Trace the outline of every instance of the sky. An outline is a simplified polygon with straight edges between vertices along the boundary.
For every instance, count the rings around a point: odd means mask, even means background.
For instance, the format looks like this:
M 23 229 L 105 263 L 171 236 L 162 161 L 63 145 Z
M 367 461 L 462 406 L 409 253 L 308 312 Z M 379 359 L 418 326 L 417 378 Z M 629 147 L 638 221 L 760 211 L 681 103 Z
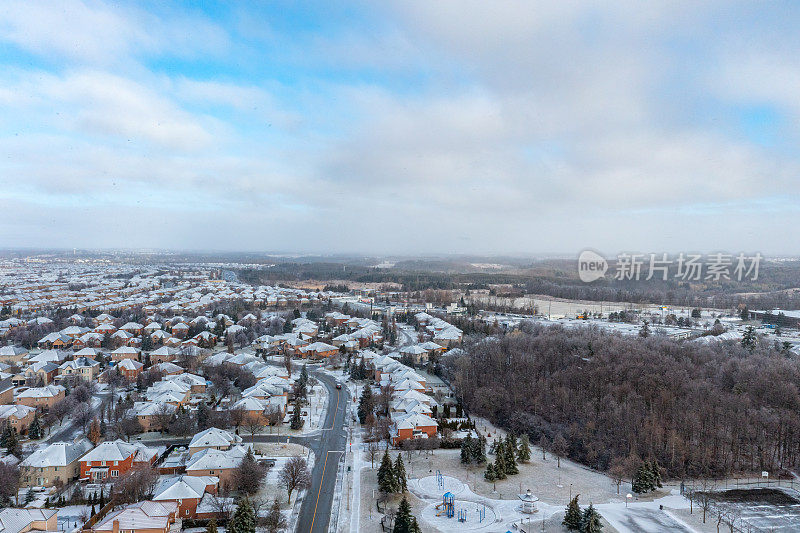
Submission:
M 576 253 L 581 250 L 657 252 L 714 251 L 796 254 L 800 205 L 800 54 L 800 4 L 795 2 L 569 1 L 437 0 L 305 2 L 136 2 L 3 0 L 0 13 L 0 247 L 116 248 L 381 254 L 503 254 Z

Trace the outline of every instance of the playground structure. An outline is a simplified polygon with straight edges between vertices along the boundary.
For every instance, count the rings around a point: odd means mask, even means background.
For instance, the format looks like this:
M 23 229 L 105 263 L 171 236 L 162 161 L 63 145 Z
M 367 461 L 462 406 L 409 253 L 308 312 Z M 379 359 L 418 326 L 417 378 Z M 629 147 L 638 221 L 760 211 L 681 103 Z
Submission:
M 454 495 L 450 492 L 443 493 L 442 502 L 435 506 L 437 518 L 444 515 L 448 518 L 453 518 L 455 515 L 455 500 Z M 486 508 L 485 504 L 476 504 L 476 514 L 478 519 L 478 523 L 484 523 Z M 468 521 L 468 512 L 465 506 L 458 510 L 458 521 L 463 523 Z
M 454 515 L 454 495 L 450 492 L 446 492 L 443 496 L 442 503 L 436 505 L 437 514 L 436 515 L 437 517 L 445 514 L 447 518 L 452 518 Z

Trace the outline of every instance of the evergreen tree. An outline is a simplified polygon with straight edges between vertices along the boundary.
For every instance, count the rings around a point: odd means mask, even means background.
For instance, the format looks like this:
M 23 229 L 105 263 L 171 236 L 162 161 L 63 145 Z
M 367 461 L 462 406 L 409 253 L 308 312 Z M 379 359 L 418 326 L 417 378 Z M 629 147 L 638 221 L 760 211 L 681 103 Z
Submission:
M 392 533 L 414 533 L 414 525 L 415 521 L 414 518 L 411 514 L 411 508 L 405 496 L 404 496 L 399 505 L 395 515 L 394 526 Z
M 404 493 L 407 491 L 407 485 L 406 472 L 403 461 L 401 455 L 403 454 L 398 453 L 394 466 L 394 473 L 395 481 L 397 492 Z
M 39 440 L 42 436 L 42 430 L 39 415 L 37 410 L 28 429 L 28 434 L 29 438 L 33 440 Z
M 583 513 L 581 524 L 581 533 L 599 533 L 602 529 L 602 525 L 600 522 L 600 514 L 596 511 L 590 502 L 590 506 Z
M 531 457 L 530 442 L 527 434 L 523 434 L 520 441 L 517 453 L 517 458 L 519 462 L 524 463 L 528 463 Z
M 494 466 L 492 462 L 488 462 L 486 466 L 486 469 L 484 475 L 484 479 L 489 482 L 493 482 L 496 481 L 496 476 Z
M 581 530 L 583 522 L 583 516 L 578 502 L 579 496 L 577 493 L 571 500 L 568 505 L 565 512 L 565 516 L 562 523 L 569 531 L 577 531 Z
M 645 338 L 650 336 L 650 332 L 648 320 L 644 320 L 640 329 L 639 334 L 640 337 Z
M 307 365 L 304 363 L 301 369 L 301 371 L 299 379 L 300 382 L 302 387 L 306 387 L 308 382 L 308 376 Z
M 290 429 L 295 430 L 302 428 L 303 422 L 301 416 L 301 410 L 299 398 L 295 403 L 291 420 L 290 425 Z
M 20 457 L 21 455 L 21 448 L 16 428 L 11 428 L 9 432 L 8 436 L 6 440 L 6 449 L 8 453 Z
M 11 427 L 9 424 L 5 423 L 3 427 L 3 430 L 0 436 L 0 446 L 6 449 L 11 431 Z
M 467 465 L 472 464 L 473 460 L 472 438 L 470 433 L 463 440 L 462 438 L 461 447 L 460 460 L 462 464 L 466 464 Z
M 743 334 L 741 341 L 741 345 L 745 348 L 752 353 L 756 349 L 757 339 L 755 331 L 754 326 L 748 326 Z
M 397 491 L 395 489 L 396 485 L 396 479 L 393 465 L 387 450 L 385 450 L 382 460 L 377 473 L 379 491 L 386 493 L 393 493 Z
M 374 411 L 374 400 L 372 395 L 371 386 L 365 385 L 360 398 L 357 412 L 360 423 L 363 424 L 368 416 Z
M 32 489 L 30 487 L 26 492 L 25 499 L 24 497 L 24 502 L 26 505 L 32 503 L 35 498 L 35 496 Z
M 217 527 L 216 522 L 214 518 L 211 518 L 211 519 L 208 524 L 206 529 L 206 533 L 217 533 Z
M 245 497 L 239 501 L 239 503 L 228 525 L 227 531 L 230 533 L 255 533 L 256 527 L 256 519 L 255 512 L 247 497 Z
M 209 410 L 207 405 L 205 401 L 201 401 L 198 405 L 196 417 L 197 419 L 197 427 L 199 431 L 206 430 L 209 426 Z
M 486 463 L 486 442 L 485 438 L 480 434 L 477 439 L 474 440 L 473 444 L 474 448 L 473 453 L 473 462 L 477 464 L 482 464 Z
M 505 447 L 502 441 L 499 441 L 496 447 L 495 469 L 495 476 L 497 480 L 501 480 L 506 479 L 507 475 L 507 466 L 505 460 L 506 455 L 505 452 Z
M 661 469 L 656 459 L 649 463 L 651 475 L 653 482 L 653 490 L 663 487 L 662 482 L 661 473 Z
M 509 433 L 503 446 L 503 450 L 505 467 L 505 471 L 507 475 L 514 475 L 519 473 L 516 460 L 516 454 L 517 452 L 516 439 Z
M 632 490 L 640 495 L 655 490 L 656 485 L 650 468 L 647 463 L 643 463 L 637 470 L 632 481 Z

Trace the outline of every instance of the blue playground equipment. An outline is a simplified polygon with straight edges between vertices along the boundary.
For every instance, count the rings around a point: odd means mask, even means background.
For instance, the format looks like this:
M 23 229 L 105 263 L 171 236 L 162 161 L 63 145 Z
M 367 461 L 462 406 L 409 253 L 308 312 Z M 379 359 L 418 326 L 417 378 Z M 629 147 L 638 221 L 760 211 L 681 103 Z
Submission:
M 437 483 L 440 489 L 444 487 L 444 484 L 442 475 L 440 470 L 438 470 L 437 469 L 436 474 Z
M 454 515 L 454 495 L 450 492 L 446 492 L 443 496 L 442 503 L 438 504 L 435 508 L 440 511 L 436 515 L 439 516 L 443 513 L 445 514 L 447 518 L 452 518 Z
M 476 510 L 478 514 L 479 519 L 479 523 L 482 523 L 485 517 L 485 506 L 484 504 L 481 508 L 477 509 Z
M 458 521 L 461 522 L 466 522 L 467 517 L 467 513 L 466 509 L 460 509 L 458 513 Z

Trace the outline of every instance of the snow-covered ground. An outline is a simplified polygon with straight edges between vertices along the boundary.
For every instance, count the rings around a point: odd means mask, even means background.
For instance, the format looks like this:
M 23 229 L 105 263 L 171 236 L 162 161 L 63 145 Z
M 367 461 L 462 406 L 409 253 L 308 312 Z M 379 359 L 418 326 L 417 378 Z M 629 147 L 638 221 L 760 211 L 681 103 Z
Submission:
M 91 511 L 91 505 L 70 505 L 58 509 L 58 531 L 72 532 L 83 525 L 83 517 L 89 515 Z
M 690 533 L 696 533 L 694 529 L 668 510 L 673 509 L 687 509 L 690 503 L 676 491 L 669 495 L 649 502 L 633 502 L 626 505 L 624 498 L 608 503 L 596 505 L 598 512 L 620 533 L 659 533 L 663 532 Z

